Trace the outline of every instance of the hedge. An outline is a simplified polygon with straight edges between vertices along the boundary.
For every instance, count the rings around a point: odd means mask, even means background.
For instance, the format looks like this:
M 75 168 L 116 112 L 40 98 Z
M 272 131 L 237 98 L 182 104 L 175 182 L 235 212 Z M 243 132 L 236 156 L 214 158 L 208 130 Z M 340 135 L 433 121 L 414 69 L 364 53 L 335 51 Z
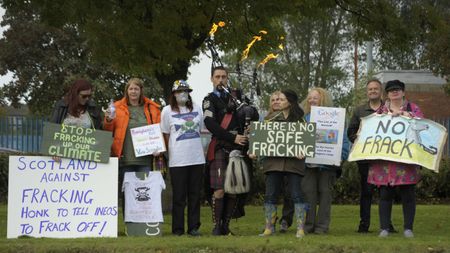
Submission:
M 422 179 L 417 186 L 416 189 L 417 202 L 421 203 L 447 203 L 450 199 L 450 157 L 442 159 L 440 166 L 439 173 L 435 173 L 426 169 L 421 169 Z M 352 162 L 344 162 L 342 175 L 337 181 L 334 193 L 334 203 L 349 204 L 357 204 L 359 199 L 360 183 L 359 175 L 356 163 Z M 264 176 L 261 170 L 256 163 L 254 165 L 252 189 L 249 195 L 249 201 L 254 204 L 263 204 L 263 199 L 265 186 L 264 183 Z M 19 153 L 3 152 L 0 155 L 0 202 L 4 202 L 7 200 L 8 184 L 8 159 L 9 155 L 23 155 Z M 377 193 L 373 196 L 377 199 Z

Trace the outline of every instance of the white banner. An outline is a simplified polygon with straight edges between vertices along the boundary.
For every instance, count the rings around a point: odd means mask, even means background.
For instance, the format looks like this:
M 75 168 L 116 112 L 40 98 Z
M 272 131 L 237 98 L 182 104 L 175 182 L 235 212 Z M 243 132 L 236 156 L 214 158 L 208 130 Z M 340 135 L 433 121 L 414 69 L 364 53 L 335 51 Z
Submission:
M 59 164 L 50 157 L 38 156 L 9 156 L 8 214 L 7 221 L 7 238 L 16 238 L 20 236 L 60 238 L 95 237 L 117 237 L 118 200 L 118 158 L 110 158 L 108 164 L 89 161 L 63 158 Z
M 341 162 L 342 145 L 345 127 L 345 118 L 346 112 L 344 108 L 320 107 L 313 106 L 311 109 L 311 115 L 310 122 L 316 123 L 316 145 L 314 158 L 306 158 L 306 163 L 332 165 L 339 166 Z
M 160 127 L 160 123 L 130 129 L 134 149 L 136 157 L 139 157 L 152 154 L 155 152 L 165 152 L 166 150 L 164 139 Z

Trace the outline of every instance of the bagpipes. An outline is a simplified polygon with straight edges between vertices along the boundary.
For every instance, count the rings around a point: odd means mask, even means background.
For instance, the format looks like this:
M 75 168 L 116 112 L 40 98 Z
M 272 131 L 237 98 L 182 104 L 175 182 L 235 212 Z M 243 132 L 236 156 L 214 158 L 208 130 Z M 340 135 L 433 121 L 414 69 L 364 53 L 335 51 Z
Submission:
M 230 96 L 228 107 L 233 109 L 230 111 L 235 111 L 235 115 L 239 124 L 239 131 L 241 134 L 248 135 L 249 127 L 251 122 L 259 119 L 258 111 L 249 98 L 244 95 L 242 88 L 242 75 L 239 64 L 238 62 L 236 71 L 238 75 L 239 89 L 233 89 L 229 78 L 227 85 L 221 85 L 221 89 Z M 224 187 L 224 192 L 231 194 L 240 194 L 249 192 L 250 188 L 250 175 L 248 166 L 244 158 L 245 158 L 246 148 L 243 146 L 241 150 L 230 150 L 227 168 L 225 172 Z M 211 36 L 206 40 L 206 44 L 210 51 L 211 52 L 212 60 L 211 70 L 219 66 L 223 66 L 222 62 L 212 40 L 213 35 L 210 33 Z M 211 154 L 211 160 L 213 160 L 215 156 L 215 145 L 216 141 L 213 137 L 208 149 L 208 161 Z M 255 87 L 257 75 L 255 70 L 252 83 Z M 221 126 L 227 128 L 223 126 L 227 125 L 227 120 L 223 120 Z M 255 90 L 259 91 L 259 87 Z M 228 117 L 226 115 L 224 119 Z
M 222 86 L 222 90 L 230 96 L 229 104 L 228 107 L 236 111 L 236 115 L 241 129 L 240 128 L 242 134 L 248 133 L 248 129 L 251 121 L 255 121 L 259 119 L 258 109 L 254 106 L 253 100 L 254 96 L 251 90 L 251 99 L 243 94 L 242 81 L 242 73 L 240 68 L 240 64 L 238 63 L 236 68 L 237 78 L 239 84 L 239 88 L 232 88 L 232 85 L 230 79 L 228 79 L 227 87 Z M 212 70 L 216 67 L 220 66 L 223 67 L 223 65 L 219 55 L 216 49 L 212 38 L 208 37 L 206 40 L 206 44 L 211 53 L 212 60 L 211 69 Z M 258 97 L 260 94 L 260 89 L 257 83 L 257 74 L 256 69 L 253 74 L 252 85 L 255 89 Z

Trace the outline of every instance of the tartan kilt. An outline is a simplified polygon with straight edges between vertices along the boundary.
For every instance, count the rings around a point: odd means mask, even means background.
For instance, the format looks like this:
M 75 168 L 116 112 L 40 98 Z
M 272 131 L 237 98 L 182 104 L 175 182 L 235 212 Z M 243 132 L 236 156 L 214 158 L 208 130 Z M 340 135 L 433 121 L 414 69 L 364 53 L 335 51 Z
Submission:
M 224 189 L 224 185 L 226 169 L 228 164 L 229 156 L 229 152 L 227 152 L 222 148 L 218 148 L 215 152 L 214 160 L 211 161 L 209 165 L 210 179 L 210 187 L 215 190 L 222 189 Z

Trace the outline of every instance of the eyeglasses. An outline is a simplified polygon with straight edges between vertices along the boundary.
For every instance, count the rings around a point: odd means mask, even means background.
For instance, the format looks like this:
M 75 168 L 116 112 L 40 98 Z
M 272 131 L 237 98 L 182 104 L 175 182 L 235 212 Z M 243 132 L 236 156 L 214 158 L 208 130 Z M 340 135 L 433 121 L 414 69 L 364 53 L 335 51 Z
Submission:
M 78 94 L 80 95 L 82 99 L 87 99 L 91 98 L 91 94 Z

